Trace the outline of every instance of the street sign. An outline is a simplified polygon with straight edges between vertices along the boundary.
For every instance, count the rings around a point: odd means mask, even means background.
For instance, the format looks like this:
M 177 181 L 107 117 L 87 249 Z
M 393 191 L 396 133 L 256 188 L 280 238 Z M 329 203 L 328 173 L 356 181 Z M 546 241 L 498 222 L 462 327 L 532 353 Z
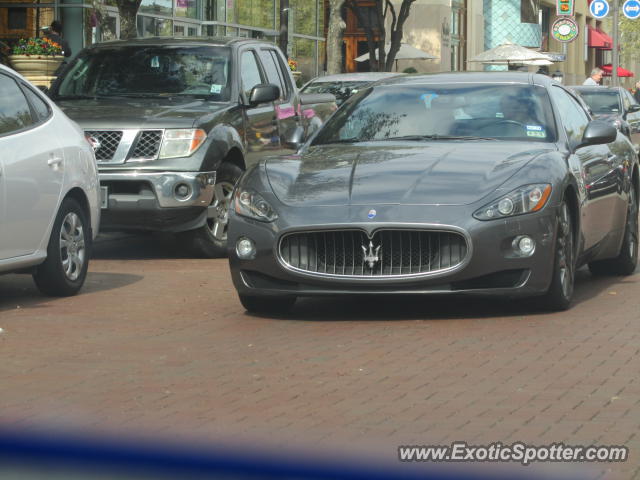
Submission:
M 590 12 L 594 18 L 603 18 L 607 16 L 609 12 L 609 5 L 607 0 L 593 0 L 589 7 Z
M 577 37 L 579 33 L 579 26 L 572 17 L 563 16 L 558 18 L 552 25 L 551 30 L 552 37 L 558 41 L 564 43 L 568 43 L 574 41 Z
M 636 0 L 626 0 L 622 8 L 623 13 L 627 18 L 632 19 L 637 19 L 640 15 L 640 1 Z

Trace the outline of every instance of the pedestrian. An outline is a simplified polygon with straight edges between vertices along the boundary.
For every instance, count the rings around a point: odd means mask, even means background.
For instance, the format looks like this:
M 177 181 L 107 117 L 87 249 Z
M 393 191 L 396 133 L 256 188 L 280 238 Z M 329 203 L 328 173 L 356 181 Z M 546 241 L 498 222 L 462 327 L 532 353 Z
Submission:
M 635 90 L 633 91 L 633 95 L 635 99 L 639 104 L 640 102 L 640 81 L 639 81 L 635 83 Z
M 603 70 L 597 67 L 591 71 L 590 77 L 587 78 L 583 83 L 583 85 L 594 86 L 598 86 L 603 76 Z
M 63 38 L 62 29 L 62 25 L 60 21 L 54 20 L 50 25 L 46 32 L 44 36 L 54 42 L 60 45 L 62 49 L 64 57 L 70 57 L 72 52 L 70 47 L 67 41 Z

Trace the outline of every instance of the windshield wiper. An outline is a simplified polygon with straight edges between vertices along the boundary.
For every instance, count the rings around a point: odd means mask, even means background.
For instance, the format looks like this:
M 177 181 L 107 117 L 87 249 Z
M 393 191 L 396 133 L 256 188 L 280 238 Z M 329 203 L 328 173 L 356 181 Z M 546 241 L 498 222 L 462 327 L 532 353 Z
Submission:
M 55 99 L 58 100 L 64 100 L 89 99 L 94 100 L 100 98 L 100 96 L 94 95 L 55 95 Z
M 443 135 L 435 134 L 430 135 L 411 135 L 378 139 L 382 141 L 405 140 L 414 140 L 418 141 L 423 140 L 486 140 L 497 141 L 497 139 L 491 137 L 469 136 Z
M 312 145 L 318 145 L 337 144 L 348 144 L 355 143 L 363 141 L 357 138 L 350 138 L 348 139 L 339 139 L 328 141 L 327 141 L 320 143 L 315 143 Z

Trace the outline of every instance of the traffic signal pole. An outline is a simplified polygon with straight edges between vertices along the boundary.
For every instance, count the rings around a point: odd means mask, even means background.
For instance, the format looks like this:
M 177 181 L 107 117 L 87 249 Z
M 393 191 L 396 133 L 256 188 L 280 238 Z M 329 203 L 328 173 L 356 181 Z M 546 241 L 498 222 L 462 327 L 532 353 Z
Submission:
M 619 86 L 618 70 L 619 64 L 619 49 L 618 45 L 619 41 L 619 0 L 613 0 L 612 4 L 613 12 L 613 30 L 612 35 L 613 39 L 612 52 L 612 86 Z

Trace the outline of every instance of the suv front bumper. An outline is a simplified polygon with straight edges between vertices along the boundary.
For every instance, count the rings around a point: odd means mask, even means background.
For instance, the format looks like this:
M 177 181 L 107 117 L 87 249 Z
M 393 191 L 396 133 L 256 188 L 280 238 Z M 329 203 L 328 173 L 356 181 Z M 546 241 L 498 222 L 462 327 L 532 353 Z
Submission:
M 216 172 L 168 172 L 146 171 L 122 171 L 102 170 L 100 174 L 101 187 L 106 188 L 107 198 L 103 205 L 101 229 L 126 229 L 180 231 L 200 227 L 207 219 L 207 208 L 213 200 Z

